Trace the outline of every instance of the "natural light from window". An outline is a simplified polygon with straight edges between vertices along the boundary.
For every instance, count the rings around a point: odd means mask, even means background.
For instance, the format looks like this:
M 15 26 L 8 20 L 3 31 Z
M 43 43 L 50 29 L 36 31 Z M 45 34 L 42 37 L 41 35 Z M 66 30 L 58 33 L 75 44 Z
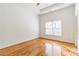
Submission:
M 45 27 L 45 34 L 48 35 L 52 35 L 61 36 L 62 34 L 62 25 L 61 27 L 62 23 L 60 20 L 56 20 L 58 21 L 54 21 L 46 22 Z

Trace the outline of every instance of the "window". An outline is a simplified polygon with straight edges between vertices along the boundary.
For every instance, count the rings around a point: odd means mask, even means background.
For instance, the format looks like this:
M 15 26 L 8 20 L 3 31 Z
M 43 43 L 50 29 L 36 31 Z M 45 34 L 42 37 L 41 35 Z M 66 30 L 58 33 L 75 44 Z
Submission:
M 59 19 L 58 21 L 48 22 L 46 22 L 45 27 L 46 28 L 45 33 L 47 35 L 52 35 L 61 36 L 62 34 L 61 30 L 62 32 L 61 21 Z

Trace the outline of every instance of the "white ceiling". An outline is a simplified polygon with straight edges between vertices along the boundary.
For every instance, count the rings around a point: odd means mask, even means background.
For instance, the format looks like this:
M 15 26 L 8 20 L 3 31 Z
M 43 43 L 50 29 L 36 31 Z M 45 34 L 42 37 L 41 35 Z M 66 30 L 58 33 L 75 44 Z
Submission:
M 54 11 L 68 6 L 74 5 L 72 3 L 67 3 L 65 4 L 65 3 L 41 3 L 38 6 L 37 3 L 32 3 L 28 5 L 31 5 L 32 8 L 31 8 L 34 12 L 38 14 L 44 14 L 50 12 L 50 11 Z M 25 4 L 25 6 L 27 6 L 27 4 Z M 24 5 L 24 4 L 23 4 Z M 24 6 L 23 6 L 24 7 Z
M 55 4 L 50 7 L 45 6 L 48 8 L 44 8 L 40 10 L 40 14 L 43 14 L 53 11 L 64 8 L 74 5 L 76 4 L 73 3 L 57 3 Z
M 52 5 L 56 3 L 40 3 L 38 7 L 40 9 L 42 9 Z

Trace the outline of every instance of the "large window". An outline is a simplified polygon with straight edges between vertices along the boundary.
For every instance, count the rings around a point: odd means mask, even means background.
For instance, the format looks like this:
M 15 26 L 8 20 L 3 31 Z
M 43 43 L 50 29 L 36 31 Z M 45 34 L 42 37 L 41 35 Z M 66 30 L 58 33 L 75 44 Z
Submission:
M 45 34 L 48 35 L 52 35 L 61 36 L 62 34 L 62 32 L 61 21 L 60 20 L 56 21 L 46 22 L 45 27 L 46 31 L 45 29 Z

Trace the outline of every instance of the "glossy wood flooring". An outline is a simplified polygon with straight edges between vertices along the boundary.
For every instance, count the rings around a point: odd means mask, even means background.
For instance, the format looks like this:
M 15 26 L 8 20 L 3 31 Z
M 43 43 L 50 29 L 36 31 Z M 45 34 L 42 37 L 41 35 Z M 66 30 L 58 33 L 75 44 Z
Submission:
M 26 42 L 16 45 L 1 49 L 0 50 L 0 56 L 77 56 L 77 52 L 75 47 L 74 44 L 71 44 L 57 41 L 45 39 L 40 38 L 42 39 L 37 39 Z

